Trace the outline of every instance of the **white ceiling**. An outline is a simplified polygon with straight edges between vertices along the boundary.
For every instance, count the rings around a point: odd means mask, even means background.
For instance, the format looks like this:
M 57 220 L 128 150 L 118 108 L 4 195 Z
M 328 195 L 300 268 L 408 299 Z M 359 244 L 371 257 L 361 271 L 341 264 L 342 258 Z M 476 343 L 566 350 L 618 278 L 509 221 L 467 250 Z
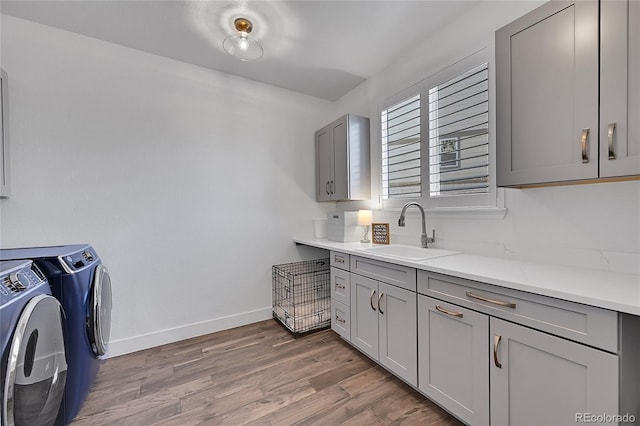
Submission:
M 68 1 L 49 0 L 45 1 L 1 1 L 0 12 L 118 44 L 329 100 L 336 100 L 355 87 L 393 62 L 418 41 L 422 41 L 478 1 L 423 1 L 387 0 L 365 1 L 243 1 L 170 1 L 164 0 L 122 1 L 118 0 Z M 233 20 L 239 16 L 249 17 L 254 23 L 253 36 L 262 43 L 265 53 L 259 61 L 247 63 L 231 58 L 222 48 L 222 39 L 232 31 Z

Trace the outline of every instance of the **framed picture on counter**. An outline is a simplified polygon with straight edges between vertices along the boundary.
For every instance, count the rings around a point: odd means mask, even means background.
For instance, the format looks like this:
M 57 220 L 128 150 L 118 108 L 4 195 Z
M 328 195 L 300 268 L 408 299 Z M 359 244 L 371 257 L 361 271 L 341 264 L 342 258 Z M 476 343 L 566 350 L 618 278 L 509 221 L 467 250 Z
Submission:
M 389 223 L 372 223 L 372 244 L 389 244 L 390 241 L 389 236 Z

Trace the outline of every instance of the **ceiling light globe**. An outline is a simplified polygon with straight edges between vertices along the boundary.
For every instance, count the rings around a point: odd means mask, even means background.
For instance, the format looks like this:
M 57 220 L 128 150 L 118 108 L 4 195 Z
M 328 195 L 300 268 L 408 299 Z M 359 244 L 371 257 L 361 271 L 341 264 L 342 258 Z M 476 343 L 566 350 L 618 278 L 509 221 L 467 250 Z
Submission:
M 242 61 L 254 61 L 260 59 L 263 55 L 264 52 L 262 47 L 259 42 L 249 36 L 245 37 L 238 35 L 229 35 L 223 41 L 223 48 L 228 54 Z

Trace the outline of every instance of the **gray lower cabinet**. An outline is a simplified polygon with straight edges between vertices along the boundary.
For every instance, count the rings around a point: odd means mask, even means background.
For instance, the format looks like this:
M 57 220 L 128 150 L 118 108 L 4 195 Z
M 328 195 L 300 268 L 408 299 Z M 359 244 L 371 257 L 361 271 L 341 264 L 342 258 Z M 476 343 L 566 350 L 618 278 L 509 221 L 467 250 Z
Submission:
M 331 300 L 331 328 L 343 338 L 348 341 L 351 341 L 350 300 L 350 290 L 349 255 L 342 253 L 332 251 L 330 256 L 331 268 L 330 284 Z
M 416 293 L 411 291 L 369 278 L 351 273 L 351 343 L 356 347 L 411 385 L 417 386 L 417 352 Z
M 557 426 L 578 424 L 585 414 L 618 415 L 618 356 L 495 318 L 490 318 L 490 332 L 492 344 L 491 377 L 491 425 L 550 425 Z
M 475 425 L 489 425 L 489 316 L 426 296 L 418 295 L 418 321 L 419 389 L 424 394 L 468 424 Z

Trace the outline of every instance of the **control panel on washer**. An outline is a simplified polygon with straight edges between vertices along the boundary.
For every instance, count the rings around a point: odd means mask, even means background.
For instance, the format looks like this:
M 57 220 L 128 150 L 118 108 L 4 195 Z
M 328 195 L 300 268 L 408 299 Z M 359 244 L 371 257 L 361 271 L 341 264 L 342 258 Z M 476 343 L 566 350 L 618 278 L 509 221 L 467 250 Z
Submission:
M 90 265 L 95 261 L 97 257 L 93 251 L 89 247 L 78 252 L 65 256 L 61 259 L 65 264 L 69 270 L 74 272 L 78 270 L 82 269 Z
M 46 279 L 37 266 L 30 261 L 4 261 L 0 263 L 0 302 L 2 305 L 27 290 L 46 282 Z

